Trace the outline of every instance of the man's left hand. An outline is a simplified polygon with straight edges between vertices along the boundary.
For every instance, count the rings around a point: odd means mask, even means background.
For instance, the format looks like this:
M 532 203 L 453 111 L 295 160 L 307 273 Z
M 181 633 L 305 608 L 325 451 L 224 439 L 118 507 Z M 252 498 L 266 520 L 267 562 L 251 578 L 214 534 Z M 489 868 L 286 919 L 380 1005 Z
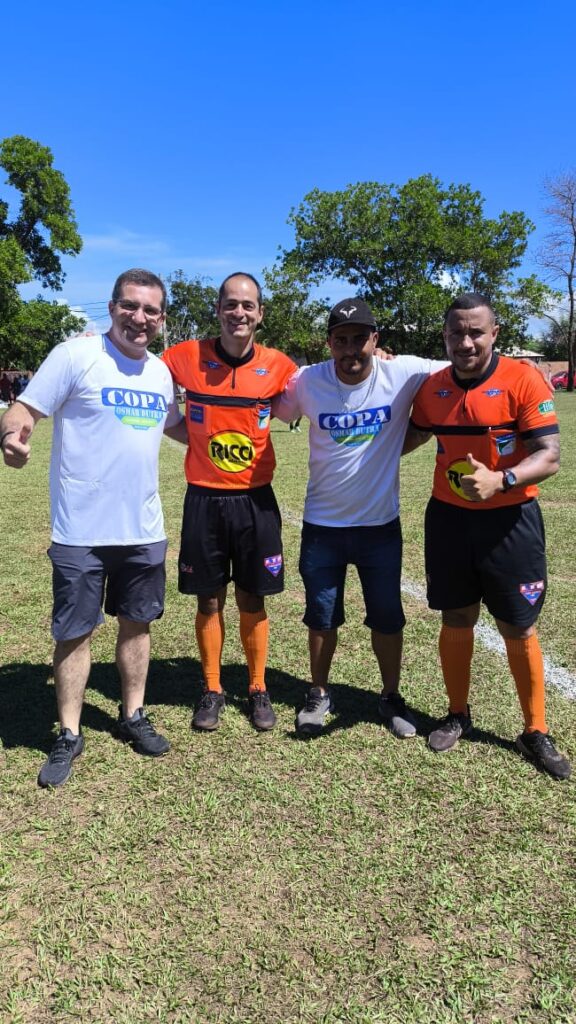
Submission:
M 467 453 L 467 460 L 471 469 L 470 473 L 462 475 L 460 485 L 467 499 L 478 502 L 488 500 L 502 490 L 502 474 L 498 471 L 492 471 L 485 465 L 474 458 L 471 453 Z

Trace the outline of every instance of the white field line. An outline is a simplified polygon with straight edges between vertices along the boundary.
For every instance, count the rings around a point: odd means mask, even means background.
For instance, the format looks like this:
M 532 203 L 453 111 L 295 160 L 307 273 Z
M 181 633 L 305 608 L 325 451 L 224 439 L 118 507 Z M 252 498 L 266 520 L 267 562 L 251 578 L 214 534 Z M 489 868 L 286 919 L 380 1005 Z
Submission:
M 571 699 L 576 699 L 576 677 L 566 669 L 556 665 L 548 656 L 543 657 L 546 682 L 556 688 L 565 696 Z M 484 647 L 505 657 L 506 653 L 504 642 L 497 630 L 485 621 L 479 621 L 475 628 L 475 635 L 480 641 Z M 423 587 L 403 577 L 402 589 L 406 594 L 422 603 L 426 604 L 426 593 Z
M 569 699 L 576 699 L 576 677 L 566 669 L 556 665 L 549 657 L 544 656 L 544 665 L 547 684 L 551 685 Z M 506 653 L 504 643 L 497 630 L 488 623 L 480 620 L 475 628 L 475 636 L 484 647 L 505 657 Z M 404 577 L 402 583 L 402 591 L 420 603 L 427 604 L 425 589 L 420 585 Z M 280 510 L 284 522 L 294 527 L 301 528 L 303 520 L 284 505 Z M 179 443 L 165 436 L 164 440 L 171 446 L 182 450 L 183 446 Z
M 576 699 L 576 677 L 566 669 L 557 665 L 549 657 L 543 656 L 546 682 L 558 690 L 569 699 Z M 497 630 L 486 621 L 479 621 L 475 628 L 475 636 L 484 647 L 505 657 L 506 653 L 504 642 Z M 402 591 L 422 604 L 427 605 L 426 594 L 424 587 L 404 577 L 402 581 Z M 287 507 L 281 507 L 281 513 L 283 521 L 293 526 L 300 528 L 302 524 L 301 518 L 294 515 Z

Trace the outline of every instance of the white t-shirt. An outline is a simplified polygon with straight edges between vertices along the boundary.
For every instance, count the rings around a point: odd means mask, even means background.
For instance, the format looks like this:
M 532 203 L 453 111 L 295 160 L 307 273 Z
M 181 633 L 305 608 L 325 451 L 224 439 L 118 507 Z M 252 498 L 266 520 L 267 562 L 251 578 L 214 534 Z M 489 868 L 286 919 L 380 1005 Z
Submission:
M 82 546 L 146 544 L 166 539 L 158 487 L 158 454 L 165 423 L 170 426 L 178 422 L 179 413 L 173 397 L 173 385 L 169 369 L 154 355 L 147 352 L 143 359 L 131 359 L 122 354 L 106 335 L 74 339 L 60 344 L 52 350 L 30 382 L 23 397 L 25 404 L 47 416 L 54 415 L 54 427 L 50 473 L 52 539 L 61 544 Z
M 399 464 L 413 400 L 420 386 L 429 375 L 445 367 L 446 363 L 410 356 L 400 356 L 387 362 L 374 357 L 371 375 L 358 385 L 348 386 L 336 377 L 333 360 L 301 368 L 289 382 L 283 394 L 273 401 L 272 413 L 286 423 L 303 414 L 309 418 L 309 477 L 303 519 L 313 524 L 338 527 L 384 525 L 399 515 Z

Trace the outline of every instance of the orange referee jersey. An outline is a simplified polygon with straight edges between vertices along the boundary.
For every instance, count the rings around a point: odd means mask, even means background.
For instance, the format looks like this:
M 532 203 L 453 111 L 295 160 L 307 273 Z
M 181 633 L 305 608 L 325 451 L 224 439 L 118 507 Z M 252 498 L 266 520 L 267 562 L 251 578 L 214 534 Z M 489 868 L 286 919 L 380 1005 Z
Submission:
M 434 433 L 437 439 L 437 450 L 433 489 L 433 496 L 442 501 L 475 511 L 518 504 L 538 495 L 537 485 L 517 486 L 506 492 L 500 492 L 484 502 L 473 502 L 464 495 L 460 485 L 462 475 L 472 472 L 465 458 L 469 452 L 492 471 L 513 468 L 529 454 L 524 442 L 529 439 L 559 432 L 553 398 L 541 376 L 535 369 L 494 352 L 490 365 L 482 377 L 468 383 L 458 381 L 451 366 L 430 376 L 420 389 L 413 404 L 411 422 L 418 429 Z
M 169 368 L 176 383 L 186 390 L 186 418 L 188 445 L 185 463 L 186 478 L 189 483 L 210 488 L 235 490 L 258 487 L 271 482 L 276 462 L 270 435 L 270 413 L 271 399 L 282 391 L 297 367 L 283 352 L 256 344 L 245 357 L 234 359 L 222 348 L 219 339 L 187 340 L 166 350 L 162 357 Z

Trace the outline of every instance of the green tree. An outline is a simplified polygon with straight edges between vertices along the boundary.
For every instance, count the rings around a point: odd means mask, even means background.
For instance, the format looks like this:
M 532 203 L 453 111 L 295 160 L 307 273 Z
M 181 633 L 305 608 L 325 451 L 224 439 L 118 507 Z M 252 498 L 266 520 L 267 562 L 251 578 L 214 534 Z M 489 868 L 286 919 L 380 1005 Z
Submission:
M 11 218 L 10 203 L 0 197 L 0 362 L 8 366 L 16 361 L 23 367 L 33 370 L 37 364 L 37 349 L 33 346 L 27 353 L 24 326 L 26 322 L 33 331 L 42 324 L 45 334 L 44 354 L 63 337 L 70 324 L 77 330 L 82 324 L 66 307 L 36 299 L 33 304 L 22 301 L 18 289 L 21 284 L 34 280 L 53 290 L 61 290 L 64 279 L 60 255 L 77 255 L 82 245 L 73 213 L 68 186 L 61 172 L 52 167 L 53 157 L 49 148 L 23 136 L 14 136 L 0 141 L 0 165 L 7 173 L 5 184 L 20 193 L 20 204 L 15 216 Z M 26 313 L 26 306 L 33 307 Z
M 85 317 L 79 317 L 72 313 L 67 305 L 50 302 L 39 297 L 34 300 L 19 303 L 10 320 L 9 329 L 0 326 L 0 360 L 4 367 L 11 367 L 28 370 L 35 370 L 55 345 L 72 335 L 81 332 L 85 324 Z
M 302 357 L 309 363 L 320 361 L 329 355 L 325 344 L 326 336 L 326 322 L 329 303 L 325 300 L 311 300 L 310 295 L 310 285 L 300 280 L 296 274 L 276 268 L 263 271 L 267 295 L 264 300 L 265 312 L 264 318 L 258 333 L 258 341 L 279 349 L 294 357 Z
M 540 350 L 548 361 L 564 361 L 567 357 L 569 329 L 568 317 L 559 316 L 557 320 L 551 323 L 540 339 Z
M 472 290 L 486 294 L 496 305 L 501 324 L 501 342 L 505 346 L 525 341 L 530 316 L 540 315 L 551 291 L 534 277 L 516 278 L 516 272 L 521 263 L 533 225 L 522 212 L 503 212 L 496 220 L 484 217 L 482 196 L 467 185 L 444 185 L 428 174 L 399 186 L 373 182 L 359 183 L 339 192 L 312 191 L 288 217 L 295 230 L 295 248 L 283 253 L 282 268 L 314 284 L 329 276 L 348 281 L 354 290 L 370 303 L 381 325 L 381 340 L 399 352 L 417 352 L 429 355 L 441 353 L 441 325 L 444 309 L 456 292 Z
M 216 314 L 216 307 L 218 296 L 218 290 L 207 283 L 207 279 L 199 276 L 188 279 L 182 270 L 178 270 L 168 277 L 166 284 L 168 293 L 166 324 L 166 335 L 168 344 L 174 344 L 184 339 L 210 337 L 220 335 L 220 326 Z
M 545 314 L 551 322 L 557 340 L 562 342 L 563 355 L 568 361 L 568 391 L 574 391 L 574 372 L 576 368 L 576 171 L 569 171 L 545 181 L 544 190 L 549 202 L 544 211 L 552 223 L 553 229 L 545 238 L 537 257 L 549 280 L 561 284 L 562 288 L 555 313 L 549 309 Z

